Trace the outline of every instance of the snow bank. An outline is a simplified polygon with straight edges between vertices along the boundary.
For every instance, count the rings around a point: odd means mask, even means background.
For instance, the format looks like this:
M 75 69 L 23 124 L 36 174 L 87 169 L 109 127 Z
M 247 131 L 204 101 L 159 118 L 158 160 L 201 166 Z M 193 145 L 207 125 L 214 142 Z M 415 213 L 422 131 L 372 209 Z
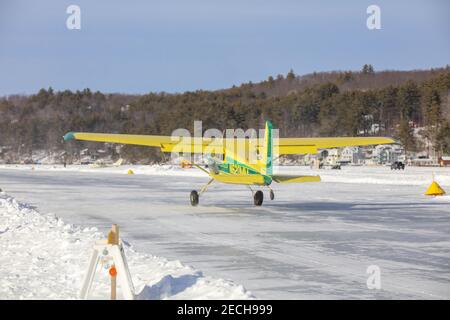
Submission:
M 428 187 L 432 181 L 433 175 L 438 183 L 442 186 L 450 186 L 450 167 L 406 167 L 405 170 L 392 170 L 386 166 L 345 166 L 340 170 L 323 169 L 319 170 L 313 170 L 307 167 L 295 166 L 285 166 L 276 168 L 278 173 L 291 174 L 320 175 L 323 182 L 369 184 L 392 185 L 411 185 Z
M 63 165 L 29 165 L 15 164 L 13 165 L 0 165 L 0 169 L 4 169 L 23 170 L 28 171 L 32 170 L 41 171 L 53 171 L 76 172 L 89 172 L 113 174 L 126 174 L 130 168 L 135 174 L 158 175 L 181 176 L 197 176 L 204 177 L 205 173 L 195 168 L 182 168 L 176 165 L 127 165 L 117 166 L 95 167 L 88 165 L 68 165 L 65 169 Z
M 65 223 L 61 219 L 54 216 L 41 214 L 32 206 L 18 202 L 3 192 L 0 193 L 0 299 L 76 299 L 85 273 L 92 246 L 95 241 L 105 237 L 95 228 L 83 228 Z M 194 269 L 179 262 L 136 252 L 125 240 L 124 246 L 138 299 L 248 299 L 254 297 L 241 286 L 227 280 L 211 278 Z M 109 282 L 107 270 L 103 268 L 96 275 L 92 290 L 92 298 L 105 299 L 109 297 Z

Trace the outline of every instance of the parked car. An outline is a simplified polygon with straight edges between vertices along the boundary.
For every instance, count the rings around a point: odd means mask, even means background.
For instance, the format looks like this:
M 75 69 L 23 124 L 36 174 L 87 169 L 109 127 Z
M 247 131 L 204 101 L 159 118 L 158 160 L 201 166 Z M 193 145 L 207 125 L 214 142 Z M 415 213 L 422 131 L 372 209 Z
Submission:
M 404 170 L 405 168 L 405 164 L 403 162 L 399 161 L 395 161 L 395 162 L 391 164 L 391 170 Z

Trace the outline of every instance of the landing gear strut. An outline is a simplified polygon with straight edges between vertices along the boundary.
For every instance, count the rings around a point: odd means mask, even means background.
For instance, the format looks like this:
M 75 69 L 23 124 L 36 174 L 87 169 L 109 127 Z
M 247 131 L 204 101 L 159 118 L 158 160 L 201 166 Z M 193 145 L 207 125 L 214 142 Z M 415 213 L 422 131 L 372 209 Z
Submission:
M 270 190 L 270 200 L 274 200 L 274 196 L 275 198 L 273 190 L 271 188 Z

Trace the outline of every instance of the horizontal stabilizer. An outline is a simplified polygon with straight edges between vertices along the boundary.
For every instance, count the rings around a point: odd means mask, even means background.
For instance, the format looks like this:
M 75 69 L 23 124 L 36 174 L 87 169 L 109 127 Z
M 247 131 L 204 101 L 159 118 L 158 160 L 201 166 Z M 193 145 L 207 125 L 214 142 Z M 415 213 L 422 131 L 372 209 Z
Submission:
M 296 183 L 313 182 L 317 182 L 321 181 L 321 180 L 320 176 L 306 176 L 286 175 L 274 175 L 275 176 L 272 176 L 273 181 L 274 181 L 278 183 Z

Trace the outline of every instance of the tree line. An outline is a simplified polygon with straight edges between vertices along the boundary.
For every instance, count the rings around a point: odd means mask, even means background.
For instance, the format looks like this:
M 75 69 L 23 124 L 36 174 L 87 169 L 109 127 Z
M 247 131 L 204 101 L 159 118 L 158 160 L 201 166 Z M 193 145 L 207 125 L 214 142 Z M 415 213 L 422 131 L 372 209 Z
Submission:
M 68 90 L 55 92 L 52 88 L 42 89 L 35 95 L 16 95 L 0 98 L 0 148 L 6 150 L 0 156 L 14 162 L 39 150 L 58 152 L 65 151 L 69 156 L 78 154 L 84 148 L 100 149 L 101 145 L 85 142 L 64 143 L 62 137 L 67 131 L 78 131 L 170 135 L 174 129 L 183 128 L 193 131 L 193 120 L 203 120 L 203 129 L 214 128 L 222 130 L 229 128 L 262 128 L 266 119 L 270 119 L 283 137 L 296 136 L 355 136 L 384 135 L 396 137 L 403 143 L 407 151 L 416 151 L 423 148 L 413 133 L 416 127 L 423 127 L 422 134 L 431 141 L 436 152 L 443 154 L 450 154 L 450 72 L 449 68 L 410 73 L 410 78 L 398 71 L 396 81 L 386 81 L 387 85 L 380 87 L 378 78 L 371 86 L 369 80 L 360 80 L 368 85 L 362 89 L 361 84 L 354 84 L 355 88 L 350 88 L 347 82 L 368 77 L 380 77 L 383 73 L 374 72 L 373 67 L 366 65 L 361 72 L 335 72 L 316 75 L 322 81 L 312 81 L 306 86 L 292 70 L 285 76 L 255 84 L 249 83 L 223 90 L 186 92 L 181 94 L 153 93 L 142 95 L 106 94 L 88 89 L 73 92 Z M 124 146 L 120 151 L 120 156 L 134 163 L 149 163 L 164 160 L 160 152 L 151 148 L 131 146 Z

